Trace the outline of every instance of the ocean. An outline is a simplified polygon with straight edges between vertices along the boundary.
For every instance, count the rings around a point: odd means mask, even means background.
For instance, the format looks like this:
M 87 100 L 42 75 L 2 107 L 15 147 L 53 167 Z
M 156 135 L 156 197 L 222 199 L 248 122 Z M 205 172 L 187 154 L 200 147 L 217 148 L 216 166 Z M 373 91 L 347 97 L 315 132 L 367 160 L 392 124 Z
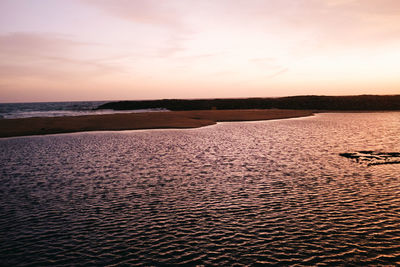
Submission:
M 380 159 L 370 151 L 389 152 L 395 157 L 400 150 L 400 112 L 386 112 L 382 113 L 327 113 L 305 118 L 252 122 L 221 123 L 197 129 L 90 132 L 0 139 L 0 265 L 9 266 L 236 266 L 356 266 L 400 265 L 400 164 L 367 164 Z M 360 153 L 367 156 L 357 160 L 340 156 L 344 153 Z
M 100 110 L 93 110 L 102 104 L 106 103 L 111 101 L 77 101 L 75 102 L 52 102 L 18 103 L 0 103 L 0 118 L 11 119 L 19 118 L 38 117 L 47 117 L 70 116 L 95 115 L 105 114 L 120 113 L 145 112 L 160 111 L 168 111 L 164 109 L 151 109 L 128 111 Z

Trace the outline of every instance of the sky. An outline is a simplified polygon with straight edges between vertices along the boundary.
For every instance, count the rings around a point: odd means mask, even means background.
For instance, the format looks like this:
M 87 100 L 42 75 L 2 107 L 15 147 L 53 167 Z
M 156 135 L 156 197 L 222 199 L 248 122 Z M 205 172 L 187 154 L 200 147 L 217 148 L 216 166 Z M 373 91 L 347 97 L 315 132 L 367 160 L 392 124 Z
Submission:
M 269 97 L 299 95 L 311 95 L 400 94 L 400 1 L 396 0 L 0 0 L 0 102 L 76 101 L 85 100 L 132 100 L 137 99 Z

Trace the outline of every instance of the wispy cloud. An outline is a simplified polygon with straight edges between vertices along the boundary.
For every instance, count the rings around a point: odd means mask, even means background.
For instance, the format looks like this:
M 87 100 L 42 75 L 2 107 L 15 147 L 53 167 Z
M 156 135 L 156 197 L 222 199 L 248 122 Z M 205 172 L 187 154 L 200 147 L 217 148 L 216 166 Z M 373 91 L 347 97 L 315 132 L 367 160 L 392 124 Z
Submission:
M 266 78 L 273 78 L 284 74 L 288 72 L 290 70 L 287 68 L 283 68 L 285 67 L 282 68 L 279 70 L 273 73 L 267 74 Z
M 220 13 L 230 14 L 223 16 L 220 20 L 228 21 L 233 26 L 246 25 L 249 29 L 256 28 L 260 31 L 291 39 L 294 35 L 299 39 L 304 39 L 316 48 L 341 47 L 361 47 L 378 45 L 390 41 L 396 41 L 400 39 L 400 21 L 398 17 L 400 13 L 400 1 L 394 0 L 384 0 L 380 1 L 374 0 L 312 0 L 248 1 L 235 1 L 224 0 L 215 2 L 214 7 L 220 12 L 215 12 L 215 16 Z
M 311 37 L 324 47 L 341 47 L 346 49 L 352 47 L 364 48 L 382 44 L 387 42 L 399 40 L 400 24 L 398 17 L 400 10 L 400 1 L 390 0 L 384 0 L 380 1 L 372 0 L 330 0 L 326 1 L 308 0 L 300 0 L 298 6 L 291 11 L 290 15 L 283 18 L 289 27 L 298 29 L 301 31 L 307 31 Z
M 166 40 L 160 44 L 157 52 L 154 56 L 164 57 L 168 57 L 185 50 L 184 42 L 193 34 L 193 31 L 184 20 L 184 13 L 188 11 L 183 8 L 182 1 L 166 0 L 162 1 L 154 0 L 115 0 L 111 1 L 105 0 L 80 0 L 83 2 L 99 9 L 107 14 L 133 23 L 153 26 L 166 31 L 168 36 Z
M 58 35 L 23 32 L 16 32 L 3 35 L 0 35 L 0 56 L 2 60 L 0 64 L 1 76 L 18 77 L 35 76 L 45 78 L 58 78 L 68 74 L 78 76 L 91 74 L 92 75 L 106 74 L 123 71 L 120 67 L 106 62 L 112 60 L 111 58 L 106 59 L 102 58 L 96 59 L 85 59 L 81 57 L 81 51 L 82 47 L 87 48 L 94 44 L 81 42 L 70 39 L 64 38 Z
M 86 85 L 87 90 L 103 88 L 103 99 L 112 96 L 118 91 L 135 99 L 141 91 L 141 97 L 152 97 L 172 95 L 190 97 L 206 90 L 210 95 L 222 92 L 228 96 L 239 81 L 244 94 L 256 88 L 308 88 L 333 88 L 339 84 L 343 88 L 355 88 L 363 93 L 373 92 L 374 88 L 390 87 L 392 91 L 399 88 L 400 57 L 398 50 L 400 43 L 400 0 L 281 0 L 277 1 L 255 0 L 70 0 L 46 1 L 46 5 L 40 5 L 33 1 L 0 0 L 0 82 L 3 86 L 0 95 L 4 94 L 4 84 L 8 85 L 10 97 L 17 86 L 23 92 L 47 85 L 48 92 L 55 87 L 64 87 L 66 96 L 72 90 Z M 276 89 L 274 95 L 292 93 Z
M 154 0 L 115 0 L 111 1 L 107 0 L 82 0 L 82 2 L 95 6 L 107 13 L 133 22 L 153 25 L 163 27 L 167 27 L 182 30 L 186 28 L 177 9 L 177 1 L 170 1 L 166 0 L 162 1 Z
M 37 33 L 29 32 L 12 32 L 4 35 L 0 35 L 0 53 L 12 53 L 36 55 L 45 54 L 56 54 L 70 52 L 71 48 L 82 45 L 86 45 L 87 44 L 67 39 L 60 36 L 60 34 Z

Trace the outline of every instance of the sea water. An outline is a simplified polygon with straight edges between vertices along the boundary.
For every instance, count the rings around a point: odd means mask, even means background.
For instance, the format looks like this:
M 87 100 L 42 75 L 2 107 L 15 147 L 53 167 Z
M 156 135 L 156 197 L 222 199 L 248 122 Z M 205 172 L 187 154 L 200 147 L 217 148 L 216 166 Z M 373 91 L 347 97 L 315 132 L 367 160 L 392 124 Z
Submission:
M 38 117 L 47 117 L 70 116 L 95 115 L 105 114 L 120 113 L 145 112 L 160 111 L 168 111 L 165 109 L 148 109 L 124 111 L 104 110 L 96 110 L 96 108 L 102 104 L 109 102 L 107 101 L 81 101 L 79 102 L 46 102 L 24 103 L 0 103 L 0 118 L 11 119 L 19 118 Z
M 142 266 L 177 265 L 209 265 L 228 266 L 235 265 L 400 265 L 400 164 L 368 166 L 340 156 L 340 153 L 367 150 L 390 152 L 400 151 L 400 112 L 376 113 L 318 114 L 312 117 L 272 121 L 224 123 L 197 129 L 177 130 L 156 130 L 82 133 L 0 139 L 0 264 L 6 266 L 62 266 L 138 265 Z

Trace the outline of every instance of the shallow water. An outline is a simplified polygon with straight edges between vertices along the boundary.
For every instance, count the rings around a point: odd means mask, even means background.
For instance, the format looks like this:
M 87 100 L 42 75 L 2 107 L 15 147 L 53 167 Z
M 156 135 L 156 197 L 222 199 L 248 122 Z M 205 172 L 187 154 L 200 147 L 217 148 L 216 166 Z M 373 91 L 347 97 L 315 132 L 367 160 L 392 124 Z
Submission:
M 0 265 L 12 266 L 39 265 L 162 265 L 195 264 L 214 265 L 243 265 L 296 264 L 303 265 L 332 264 L 359 265 L 400 264 L 400 165 L 364 166 L 339 156 L 339 153 L 363 150 L 400 151 L 400 113 L 321 114 L 309 118 L 243 123 L 223 123 L 199 129 L 106 132 L 0 139 Z

